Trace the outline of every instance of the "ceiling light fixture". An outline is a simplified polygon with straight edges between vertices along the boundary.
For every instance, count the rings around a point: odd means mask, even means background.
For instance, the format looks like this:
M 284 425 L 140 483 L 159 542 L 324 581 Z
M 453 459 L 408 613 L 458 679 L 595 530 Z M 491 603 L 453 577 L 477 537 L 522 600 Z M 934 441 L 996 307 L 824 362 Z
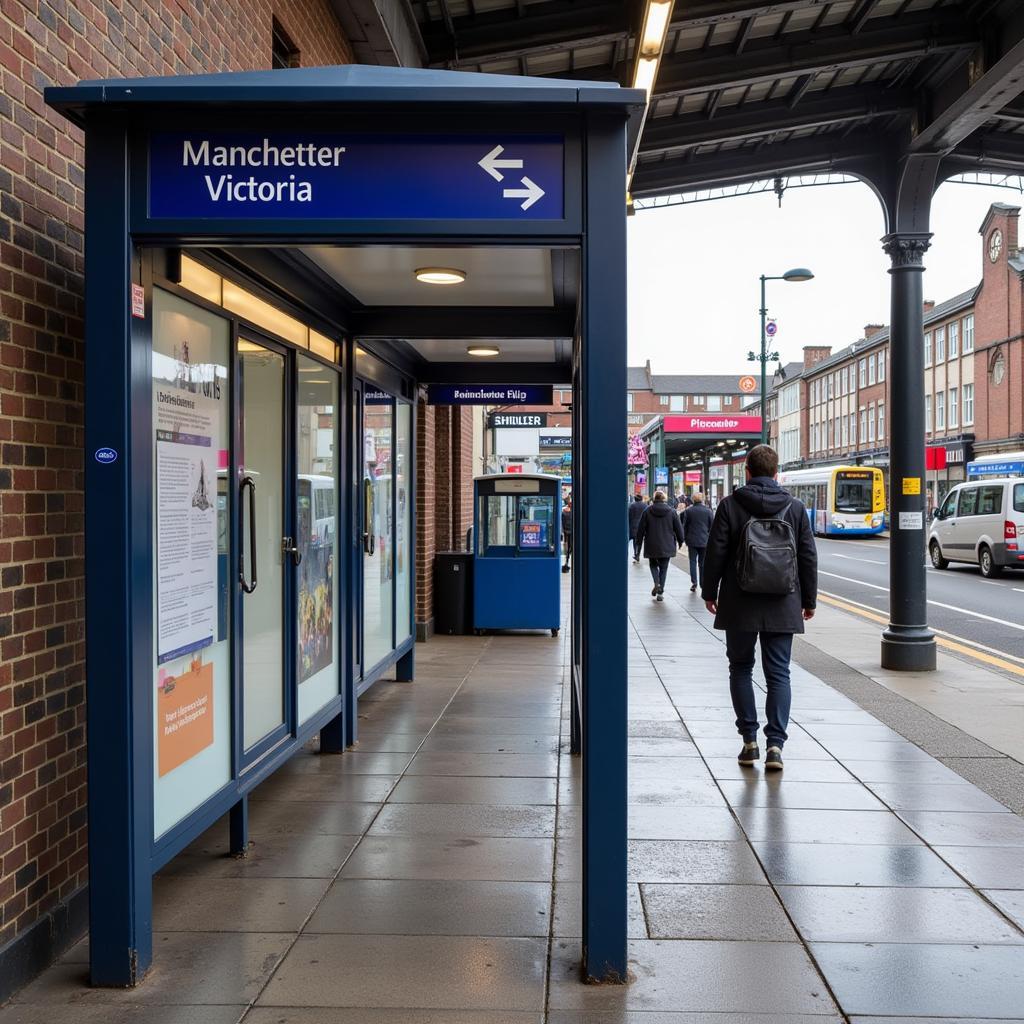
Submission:
M 439 285 L 449 285 L 463 283 L 466 279 L 466 272 L 456 268 L 434 267 L 423 267 L 415 270 L 415 277 L 420 282 Z
M 470 356 L 481 357 L 494 357 L 500 355 L 500 350 L 497 346 L 491 345 L 472 345 L 467 348 L 467 352 Z

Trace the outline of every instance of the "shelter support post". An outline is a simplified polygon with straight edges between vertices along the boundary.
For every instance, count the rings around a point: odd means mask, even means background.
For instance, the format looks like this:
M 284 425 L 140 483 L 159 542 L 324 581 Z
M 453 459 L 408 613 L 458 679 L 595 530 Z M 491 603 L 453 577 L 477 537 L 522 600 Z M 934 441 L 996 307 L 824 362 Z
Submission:
M 702 451 L 702 490 L 708 500 L 709 498 L 711 489 L 710 484 L 710 475 L 709 454 L 706 448 Z
M 615 557 L 627 532 L 622 487 L 627 447 L 619 414 L 626 397 L 626 214 L 623 194 L 624 140 L 621 121 L 595 119 L 590 123 L 586 146 L 587 183 L 583 256 L 582 342 L 577 344 L 580 390 L 573 403 L 581 406 L 581 466 L 575 482 L 582 491 L 581 544 L 577 551 L 576 568 L 583 573 L 580 616 L 581 633 L 583 777 L 582 812 L 582 924 L 584 977 L 597 981 L 625 982 L 627 975 L 627 597 L 625 556 Z
M 248 848 L 248 796 L 244 796 L 230 808 L 229 816 L 230 852 L 233 855 L 245 855 Z
M 347 715 L 340 713 L 320 729 L 319 738 L 319 749 L 321 754 L 341 754 L 345 749 L 346 745 L 345 722 Z
M 98 986 L 127 987 L 139 983 L 152 960 L 152 910 L 151 853 L 153 833 L 152 608 L 151 390 L 149 360 L 151 309 L 147 306 L 144 319 L 130 317 L 133 259 L 128 220 L 127 140 L 122 130 L 96 125 L 87 136 L 86 262 L 95 271 L 86 275 L 85 387 L 86 391 L 86 522 L 96 525 L 86 531 L 87 675 L 89 874 L 91 983 Z
M 405 655 L 398 659 L 395 669 L 395 680 L 401 682 L 411 682 L 414 678 L 414 649 L 410 649 Z
M 925 549 L 926 526 L 925 493 L 925 422 L 923 346 L 923 256 L 929 247 L 930 233 L 923 231 L 893 231 L 883 238 L 883 247 L 891 260 L 891 327 L 890 342 L 891 362 L 890 385 L 892 397 L 890 417 L 890 620 L 881 639 L 881 667 L 892 670 L 925 671 L 936 669 L 936 641 L 927 624 Z

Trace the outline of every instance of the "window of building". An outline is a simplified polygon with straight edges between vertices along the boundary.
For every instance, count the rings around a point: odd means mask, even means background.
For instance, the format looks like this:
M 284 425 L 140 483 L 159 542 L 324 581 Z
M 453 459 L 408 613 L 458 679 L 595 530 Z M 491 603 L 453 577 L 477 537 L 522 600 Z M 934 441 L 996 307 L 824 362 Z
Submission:
M 931 395 L 925 395 L 925 429 L 926 433 L 930 433 L 932 430 L 932 415 L 931 411 L 932 407 L 932 399 Z
M 849 424 L 848 417 L 844 416 L 842 419 L 842 446 L 845 447 L 849 445 Z
M 887 351 L 884 349 L 877 354 L 877 378 L 880 383 L 885 381 L 886 377 L 886 371 Z
M 885 402 L 879 402 L 877 408 L 877 438 L 880 443 L 885 439 Z
M 272 21 L 272 69 L 298 68 L 300 64 L 300 52 L 278 20 L 275 17 Z
M 865 358 L 861 358 L 858 363 L 859 377 L 859 385 L 862 389 L 867 386 L 867 362 Z
M 945 327 L 935 328 L 934 337 L 934 344 L 935 348 L 934 357 L 936 363 L 944 362 L 946 358 L 945 347 L 946 334 Z
M 974 419 L 974 385 L 965 383 L 962 388 L 962 421 L 965 426 L 973 425 Z M 965 329 L 965 346 L 967 335 Z
M 924 335 L 924 365 L 927 367 L 932 365 L 932 336 L 930 332 L 926 332 Z
M 868 358 L 868 384 L 873 386 L 876 382 L 876 359 L 875 354 L 872 353 Z
M 634 411 L 634 397 L 632 392 L 627 392 L 627 413 L 630 413 Z
M 875 406 L 873 404 L 868 407 L 867 420 L 867 441 L 871 442 L 875 442 Z
M 706 398 L 706 409 L 710 412 L 716 412 L 721 411 L 721 395 L 708 395 Z
M 974 314 L 968 314 L 963 321 L 963 353 L 973 352 L 974 348 Z
M 948 335 L 948 356 L 950 360 L 958 357 L 959 349 L 960 321 L 954 321 L 948 325 L 949 334 Z
M 867 418 L 868 414 L 865 407 L 860 407 L 860 438 L 862 442 L 867 439 L 868 435 L 867 424 Z
M 942 391 L 937 391 L 935 397 L 935 427 L 936 433 L 945 429 L 945 393 Z
M 672 395 L 670 401 L 670 409 L 674 412 L 685 412 L 687 408 L 686 395 Z
M 665 407 L 669 406 L 670 399 L 668 395 L 659 396 L 659 402 L 660 406 Z
M 724 404 L 727 406 L 732 406 L 734 403 L 734 396 L 729 395 L 724 397 Z
M 959 421 L 959 399 L 958 388 L 954 387 L 949 387 L 949 400 L 948 425 L 950 429 L 958 427 Z

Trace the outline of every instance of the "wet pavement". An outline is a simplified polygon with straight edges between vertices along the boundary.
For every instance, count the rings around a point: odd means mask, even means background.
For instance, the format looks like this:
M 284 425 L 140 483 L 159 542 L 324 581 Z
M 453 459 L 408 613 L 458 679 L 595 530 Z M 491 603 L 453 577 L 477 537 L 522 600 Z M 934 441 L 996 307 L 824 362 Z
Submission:
M 140 987 L 129 991 L 88 989 L 84 941 L 0 1011 L 0 1024 L 180 1024 L 758 1024 L 852 1021 L 861 1024 L 1024 1020 L 1024 820 L 816 677 L 794 665 L 793 721 L 783 777 L 738 767 L 723 647 L 682 572 L 671 568 L 665 602 L 653 602 L 646 567 L 630 567 L 629 927 L 632 981 L 626 987 L 585 986 L 579 983 L 579 762 L 567 755 L 567 634 L 435 639 L 417 649 L 417 682 L 377 684 L 361 702 L 359 747 L 340 756 L 298 755 L 255 793 L 250 805 L 252 848 L 244 860 L 227 856 L 227 821 L 219 823 L 164 869 L 154 884 L 154 966 Z

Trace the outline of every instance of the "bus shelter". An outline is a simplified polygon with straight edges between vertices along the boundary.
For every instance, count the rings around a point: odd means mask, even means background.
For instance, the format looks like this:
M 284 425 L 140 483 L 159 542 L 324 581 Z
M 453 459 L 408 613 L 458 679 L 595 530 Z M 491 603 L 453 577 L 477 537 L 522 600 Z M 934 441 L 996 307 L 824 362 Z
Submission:
M 152 875 L 211 823 L 230 812 L 232 849 L 245 849 L 248 793 L 319 731 L 322 751 L 340 751 L 355 740 L 358 696 L 386 672 L 414 679 L 416 404 L 428 389 L 450 403 L 555 384 L 573 386 L 573 482 L 576 548 L 573 587 L 573 739 L 583 754 L 583 958 L 586 977 L 622 981 L 626 975 L 626 566 L 607 556 L 623 535 L 621 425 L 606 410 L 621 407 L 625 390 L 625 172 L 646 97 L 608 84 L 355 66 L 95 82 L 47 90 L 46 101 L 86 132 L 86 576 L 91 980 L 96 985 L 136 985 L 152 962 Z

